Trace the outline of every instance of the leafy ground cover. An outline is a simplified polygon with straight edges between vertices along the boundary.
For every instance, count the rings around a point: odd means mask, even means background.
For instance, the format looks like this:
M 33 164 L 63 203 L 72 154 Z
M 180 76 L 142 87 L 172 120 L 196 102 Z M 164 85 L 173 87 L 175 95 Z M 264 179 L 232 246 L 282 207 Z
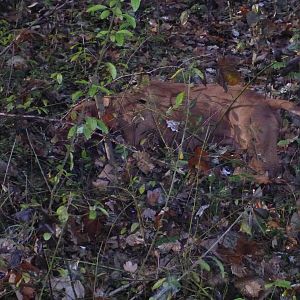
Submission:
M 124 142 L 123 127 L 113 128 L 114 111 L 106 112 L 104 95 L 118 96 L 153 79 L 197 84 L 218 83 L 226 91 L 236 84 L 251 83 L 253 89 L 270 97 L 278 97 L 299 103 L 300 7 L 298 1 L 147 1 L 24 1 L 0 1 L 0 94 L 0 146 L 1 212 L 0 233 L 0 294 L 3 299 L 269 299 L 298 299 L 300 294 L 300 257 L 299 246 L 300 218 L 299 117 L 283 112 L 277 151 L 282 163 L 280 177 L 270 179 L 263 175 L 259 178 L 244 169 L 246 162 L 245 154 L 235 151 L 233 147 L 206 141 L 192 152 L 179 147 L 165 147 L 150 135 L 138 148 Z M 184 102 L 183 93 L 176 96 L 175 110 Z M 95 100 L 97 111 L 88 111 Z M 165 125 L 175 129 L 176 122 Z

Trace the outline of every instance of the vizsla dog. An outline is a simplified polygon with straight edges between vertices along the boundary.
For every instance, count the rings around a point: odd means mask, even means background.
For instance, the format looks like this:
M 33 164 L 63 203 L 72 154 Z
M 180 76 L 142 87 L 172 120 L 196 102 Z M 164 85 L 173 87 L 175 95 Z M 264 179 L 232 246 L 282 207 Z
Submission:
M 221 86 L 214 84 L 191 86 L 186 84 L 156 81 L 152 81 L 147 85 L 135 91 L 125 92 L 110 98 L 110 105 L 106 110 L 115 114 L 115 119 L 112 123 L 112 128 L 121 129 L 127 143 L 137 147 L 148 138 L 150 133 L 169 146 L 182 144 L 185 149 L 193 150 L 195 146 L 200 145 L 205 137 L 227 144 L 232 144 L 237 149 L 246 151 L 250 166 L 260 174 L 268 173 L 271 177 L 277 175 L 280 168 L 280 162 L 276 148 L 280 126 L 280 119 L 279 108 L 300 115 L 300 108 L 291 102 L 283 100 L 266 98 L 262 95 L 248 89 L 243 92 L 243 86 L 229 86 L 227 93 Z M 95 104 L 92 102 L 84 105 L 89 115 L 97 116 Z M 184 91 L 184 100 L 176 104 L 176 96 Z M 82 110 L 82 105 L 75 108 L 76 112 Z

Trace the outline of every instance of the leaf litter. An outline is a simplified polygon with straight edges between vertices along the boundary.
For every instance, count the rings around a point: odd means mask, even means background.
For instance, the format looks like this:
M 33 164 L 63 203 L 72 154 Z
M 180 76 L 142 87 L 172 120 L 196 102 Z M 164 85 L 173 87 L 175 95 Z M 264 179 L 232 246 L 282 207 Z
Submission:
M 64 168 L 64 178 L 51 198 L 45 182 L 55 186 L 61 171 L 60 160 L 69 145 L 61 142 L 66 139 L 67 123 L 61 133 L 58 129 L 60 121 L 53 125 L 48 119 L 69 112 L 63 120 L 74 124 L 83 109 L 86 117 L 99 117 L 94 102 L 83 97 L 76 82 L 82 71 L 77 63 L 64 70 L 81 41 L 91 41 L 95 33 L 89 29 L 96 26 L 84 13 L 86 1 L 49 5 L 45 14 L 44 4 L 25 1 L 26 8 L 18 15 L 8 7 L 0 13 L 2 19 L 14 23 L 18 19 L 21 28 L 6 49 L 1 35 L 1 51 L 17 50 L 1 57 L 2 69 L 13 76 L 6 76 L 5 83 L 18 97 L 16 108 L 6 94 L 1 109 L 2 140 L 11 145 L 2 152 L 1 178 L 5 178 L 3 189 L 1 252 L 1 296 L 12 292 L 20 299 L 34 299 L 41 291 L 41 278 L 46 278 L 45 290 L 55 299 L 75 299 L 95 296 L 102 300 L 111 297 L 166 299 L 171 296 L 178 299 L 191 297 L 213 299 L 233 299 L 239 297 L 266 299 L 272 294 L 274 299 L 299 297 L 299 200 L 299 164 L 297 103 L 299 87 L 296 77 L 284 77 L 298 72 L 297 43 L 297 2 L 291 10 L 267 0 L 257 4 L 222 1 L 208 1 L 206 5 L 193 1 L 172 1 L 155 4 L 144 3 L 145 14 L 136 14 L 138 30 L 146 35 L 145 41 L 137 47 L 124 69 L 119 63 L 126 55 L 117 46 L 107 50 L 107 66 L 113 78 L 123 73 L 138 81 L 137 88 L 127 88 L 128 80 L 114 81 L 108 86 L 117 93 L 104 99 L 106 111 L 102 119 L 109 129 L 114 146 L 115 164 L 106 161 L 102 133 L 96 130 L 87 143 L 84 138 L 75 138 L 72 169 Z M 87 73 L 98 58 L 96 43 L 85 44 L 86 63 L 83 74 Z M 268 81 L 263 69 L 274 60 L 278 60 Z M 254 78 L 256 82 L 235 100 L 245 83 Z M 66 261 L 79 261 L 80 266 L 75 272 Z M 135 75 L 136 71 L 151 75 L 150 81 Z M 70 101 L 77 98 L 83 101 L 70 110 Z M 26 29 L 30 21 L 37 22 L 36 29 Z M 18 146 L 14 148 L 12 138 L 18 134 Z M 14 122 L 9 113 L 23 117 Z M 47 278 L 48 268 L 52 258 L 54 263 Z M 128 42 L 127 46 L 132 50 L 136 44 Z M 281 69 L 279 63 L 282 59 L 287 62 Z M 279 113 L 280 107 L 292 114 Z M 65 226 L 60 220 L 69 215 Z M 34 65 L 40 66 L 40 71 L 35 73 Z M 42 119 L 30 119 L 36 113 Z M 65 216 L 57 216 L 57 211 L 64 212 Z M 221 153 L 225 145 L 230 150 Z M 283 103 L 279 98 L 292 100 Z M 23 134 L 24 127 L 31 135 Z M 184 91 L 185 97 L 177 96 Z M 267 88 L 268 96 L 262 94 Z

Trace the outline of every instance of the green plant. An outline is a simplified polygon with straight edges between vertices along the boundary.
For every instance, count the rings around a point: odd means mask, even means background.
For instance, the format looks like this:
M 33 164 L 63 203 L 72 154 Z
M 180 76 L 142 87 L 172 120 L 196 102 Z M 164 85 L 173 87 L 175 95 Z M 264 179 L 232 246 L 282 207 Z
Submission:
M 9 24 L 6 20 L 2 19 L 0 21 L 0 45 L 3 46 L 7 46 L 13 39 L 13 35 L 9 30 Z
M 100 52 L 100 61 L 98 61 L 97 69 L 102 64 L 104 65 L 112 78 L 114 80 L 117 76 L 117 70 L 115 66 L 112 62 L 101 62 L 103 56 L 106 45 L 110 42 L 114 44 L 119 47 L 123 46 L 127 40 L 135 36 L 131 30 L 136 28 L 136 20 L 133 13 L 137 11 L 140 5 L 140 0 L 132 0 L 131 3 L 132 12 L 126 11 L 124 0 L 110 0 L 106 1 L 106 5 L 102 4 L 98 4 L 90 6 L 86 11 L 103 22 L 108 21 L 109 23 L 108 28 L 101 28 L 98 30 L 96 30 L 96 38 L 99 39 L 102 46 L 102 50 Z
M 274 292 L 276 288 L 284 289 L 283 290 L 282 296 L 286 296 L 288 291 L 291 287 L 291 282 L 286 280 L 281 280 L 279 279 L 265 285 L 265 289 L 273 289 Z M 297 298 L 293 298 L 291 299 L 295 299 Z

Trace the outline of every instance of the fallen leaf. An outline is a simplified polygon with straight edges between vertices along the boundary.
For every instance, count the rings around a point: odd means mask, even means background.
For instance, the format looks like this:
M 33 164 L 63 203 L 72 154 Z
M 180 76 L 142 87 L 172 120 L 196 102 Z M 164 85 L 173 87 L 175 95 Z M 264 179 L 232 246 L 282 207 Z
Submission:
M 93 220 L 89 219 L 88 215 L 84 215 L 82 219 L 83 229 L 83 233 L 87 234 L 89 238 L 93 241 L 94 241 L 96 237 L 101 231 L 102 227 L 101 220 L 98 218 L 97 218 Z
M 244 296 L 252 298 L 256 298 L 259 297 L 260 294 L 263 290 L 264 292 L 264 286 L 265 284 L 263 279 L 256 277 L 250 277 L 246 278 L 242 278 L 236 281 L 235 284 L 236 288 L 240 290 L 240 291 Z
M 107 163 L 101 172 L 98 176 L 98 178 L 92 183 L 94 187 L 99 188 L 104 188 L 108 186 L 111 183 L 116 181 L 116 177 L 114 171 L 114 167 Z
M 151 161 L 150 155 L 148 153 L 144 152 L 142 152 L 138 151 L 133 154 L 133 157 L 136 159 L 138 168 L 146 175 L 152 171 L 155 167 Z
M 151 206 L 156 206 L 157 204 L 161 205 L 165 203 L 165 199 L 163 194 L 161 188 L 157 188 L 153 190 L 148 190 L 147 193 L 147 203 Z
M 227 85 L 232 86 L 239 84 L 242 82 L 241 76 L 237 70 L 237 64 L 238 62 L 236 58 L 232 56 L 226 56 L 219 58 L 217 62 L 218 68 L 217 81 L 225 90 L 226 91 L 228 90 Z
M 194 155 L 188 160 L 188 165 L 189 169 L 195 169 L 206 172 L 207 170 L 208 172 L 211 168 L 209 162 L 209 156 L 208 152 L 204 150 L 199 146 L 197 146 L 194 151 Z
M 152 220 L 153 221 L 155 219 L 156 211 L 152 209 L 148 208 L 144 209 L 144 210 L 142 214 L 143 218 L 147 220 L 148 219 Z
M 130 246 L 136 246 L 142 244 L 144 244 L 144 240 L 140 232 L 139 231 L 133 234 L 128 235 L 126 238 L 126 243 Z
M 174 241 L 176 242 L 172 242 L 164 243 L 162 244 L 157 247 L 159 249 L 161 253 L 167 253 L 171 251 L 176 252 L 174 253 L 179 253 L 181 250 L 181 243 L 178 241 Z
M 135 273 L 138 267 L 138 266 L 135 262 L 134 265 L 131 261 L 127 261 L 123 266 L 124 270 L 130 273 Z
M 52 277 L 50 280 L 53 293 L 59 295 L 62 290 L 64 293 L 64 297 L 63 299 L 67 300 L 84 299 L 85 297 L 85 289 L 82 283 L 78 280 L 73 280 L 72 285 L 70 277 Z M 58 298 L 62 299 L 61 297 Z
M 203 214 L 206 209 L 210 207 L 210 205 L 205 205 L 201 206 L 198 210 L 196 214 L 196 215 L 199 219 Z

